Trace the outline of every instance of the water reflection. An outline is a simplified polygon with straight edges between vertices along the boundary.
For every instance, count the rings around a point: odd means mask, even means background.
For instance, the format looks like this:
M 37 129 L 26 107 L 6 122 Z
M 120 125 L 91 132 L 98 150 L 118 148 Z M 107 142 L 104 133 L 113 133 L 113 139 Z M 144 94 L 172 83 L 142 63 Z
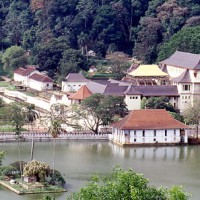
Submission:
M 199 191 L 200 183 L 200 175 L 199 171 L 200 165 L 200 146 L 179 146 L 157 147 L 128 147 L 124 148 L 109 142 L 89 142 L 85 141 L 81 142 L 76 141 L 72 142 L 64 141 L 63 142 L 59 141 L 56 146 L 56 167 L 63 175 L 67 182 L 68 193 L 72 193 L 85 185 L 92 175 L 96 173 L 105 174 L 111 171 L 113 167 L 119 164 L 123 169 L 134 169 L 136 172 L 143 173 L 145 177 L 150 179 L 151 184 L 159 186 L 183 185 L 186 190 L 194 194 L 192 199 L 197 200 L 200 195 Z M 35 159 L 48 163 L 51 167 L 52 165 L 53 143 L 49 142 L 39 142 L 35 144 Z M 17 160 L 17 144 L 13 143 L 0 143 L 0 150 L 7 150 L 7 155 L 4 164 L 8 164 Z M 40 199 L 38 195 L 22 196 L 18 196 L 6 190 L 0 191 L 0 199 L 11 200 L 9 199 L 24 200 Z M 21 143 L 21 156 L 24 161 L 30 161 L 30 143 Z M 56 195 L 56 200 L 64 200 L 67 194 Z

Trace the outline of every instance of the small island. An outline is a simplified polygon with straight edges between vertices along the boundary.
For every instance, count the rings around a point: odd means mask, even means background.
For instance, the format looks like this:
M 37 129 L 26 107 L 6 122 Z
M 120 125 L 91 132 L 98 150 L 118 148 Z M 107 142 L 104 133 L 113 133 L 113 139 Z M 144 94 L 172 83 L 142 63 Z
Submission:
M 48 193 L 53 193 L 66 192 L 66 191 L 65 187 L 64 189 L 65 181 L 59 171 L 50 169 L 49 165 L 45 163 L 37 161 L 38 160 L 33 160 L 27 163 L 22 161 L 20 161 L 11 164 L 7 166 L 1 166 L 1 176 L 0 185 L 1 185 L 5 187 L 19 195 L 26 194 Z

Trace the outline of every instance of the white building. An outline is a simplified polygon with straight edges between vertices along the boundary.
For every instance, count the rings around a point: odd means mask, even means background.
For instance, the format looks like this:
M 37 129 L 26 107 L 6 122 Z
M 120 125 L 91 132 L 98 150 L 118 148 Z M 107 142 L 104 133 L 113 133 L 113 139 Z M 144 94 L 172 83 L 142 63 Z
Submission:
M 62 91 L 65 92 L 74 92 L 78 91 L 81 87 L 82 86 L 87 84 L 88 83 L 88 79 L 87 79 L 80 73 L 69 73 L 71 74 L 67 74 L 69 75 L 67 76 L 65 81 L 62 81 Z
M 14 81 L 19 82 L 23 85 L 26 86 L 28 86 L 29 82 L 29 77 L 35 73 L 39 71 L 36 70 L 36 67 L 32 66 L 27 66 L 27 68 L 19 68 L 14 71 L 14 78 L 13 76 Z
M 112 141 L 118 144 L 123 145 L 129 145 L 150 144 L 173 144 L 188 143 L 188 138 L 187 131 L 189 127 L 182 123 L 174 119 L 166 110 L 162 109 L 147 109 L 145 110 L 135 110 L 129 113 L 126 117 L 112 125 Z
M 33 74 L 33 75 L 29 77 L 29 83 L 28 87 L 29 87 L 35 90 L 39 91 L 48 90 L 52 90 L 53 88 L 53 80 L 47 76 L 42 74 L 37 73 Z
M 176 85 L 180 96 L 180 100 L 179 105 L 180 111 L 183 111 L 187 104 L 192 104 L 195 97 L 196 96 L 200 96 L 200 54 L 195 54 L 177 51 L 167 59 L 160 62 L 161 68 L 161 69 L 169 74 L 171 84 Z

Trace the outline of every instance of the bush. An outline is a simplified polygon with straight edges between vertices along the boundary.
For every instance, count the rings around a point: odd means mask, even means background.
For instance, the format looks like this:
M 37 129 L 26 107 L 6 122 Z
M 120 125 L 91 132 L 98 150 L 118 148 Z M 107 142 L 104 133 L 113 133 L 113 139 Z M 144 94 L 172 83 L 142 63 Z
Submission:
M 65 184 L 65 181 L 60 172 L 56 170 L 55 169 L 54 174 L 53 176 L 53 172 L 51 169 L 50 175 L 50 179 L 49 183 L 53 185 L 57 185 L 62 186 Z

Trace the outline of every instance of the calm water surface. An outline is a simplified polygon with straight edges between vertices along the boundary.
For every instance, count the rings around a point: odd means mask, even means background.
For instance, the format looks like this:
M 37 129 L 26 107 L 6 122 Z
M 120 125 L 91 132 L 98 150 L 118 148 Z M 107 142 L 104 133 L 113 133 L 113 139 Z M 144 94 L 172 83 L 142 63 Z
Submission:
M 192 193 L 192 200 L 200 200 L 200 146 L 165 147 L 151 147 L 123 148 L 108 142 L 58 142 L 56 146 L 56 169 L 62 173 L 67 183 L 67 193 L 55 194 L 56 200 L 64 200 L 66 196 L 75 191 L 77 191 L 87 183 L 91 176 L 96 173 L 104 175 L 108 173 L 118 164 L 124 169 L 134 169 L 136 172 L 144 174 L 144 176 L 150 180 L 150 184 L 157 186 L 164 186 L 168 187 L 172 185 L 182 185 L 186 191 Z M 52 167 L 53 143 L 46 143 L 43 142 L 35 144 L 35 159 L 46 162 Z M 0 150 L 8 151 L 3 164 L 5 165 L 18 160 L 17 144 L 13 143 L 0 143 Z M 40 200 L 43 195 L 27 195 L 19 196 L 3 188 L 0 188 L 0 200 Z M 30 143 L 22 143 L 21 148 L 22 160 L 26 161 L 30 161 Z

